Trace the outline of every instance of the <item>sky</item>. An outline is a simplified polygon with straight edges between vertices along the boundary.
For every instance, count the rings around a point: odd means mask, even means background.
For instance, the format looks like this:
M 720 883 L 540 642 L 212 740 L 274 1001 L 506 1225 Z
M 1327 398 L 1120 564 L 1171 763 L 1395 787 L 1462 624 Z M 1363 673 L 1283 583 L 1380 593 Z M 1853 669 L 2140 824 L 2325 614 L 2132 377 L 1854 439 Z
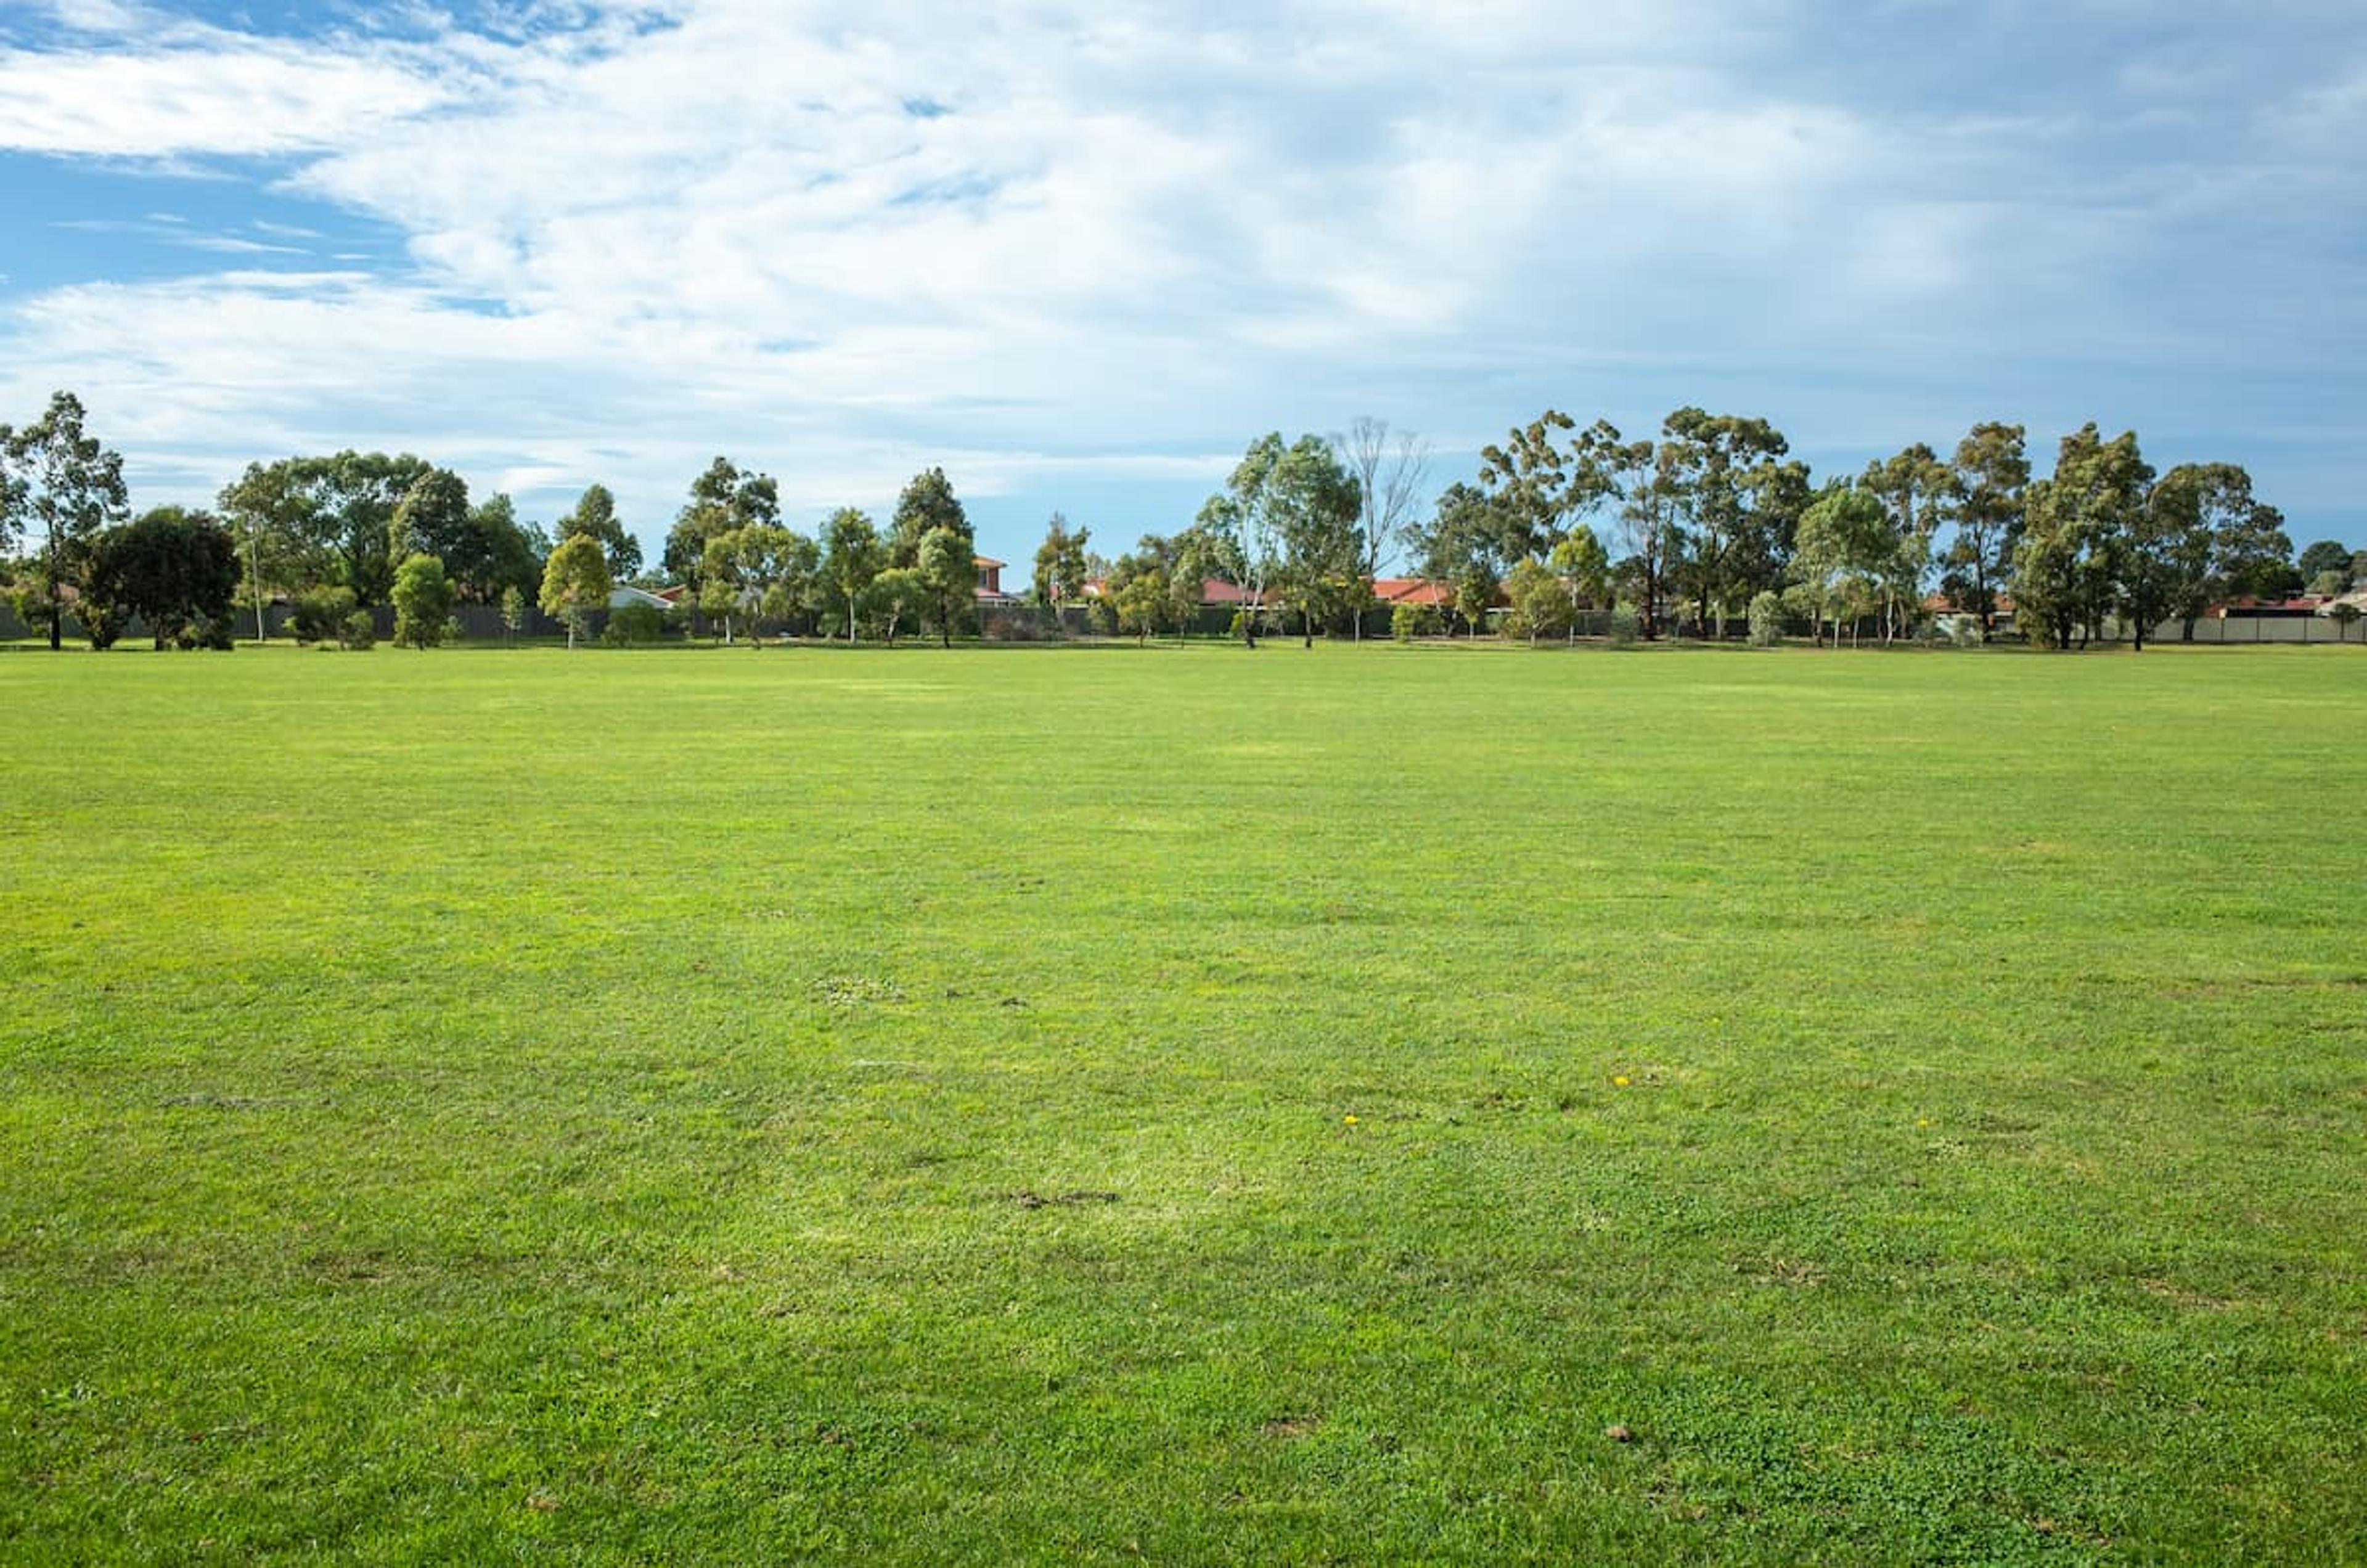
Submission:
M 1474 474 L 1477 448 L 1551 407 L 1643 435 L 1683 404 L 1770 419 L 1822 476 L 1994 419 L 2026 424 L 2039 468 L 2081 423 L 2136 430 L 2152 462 L 2240 461 L 2295 539 L 2367 540 L 2367 9 L 2355 1 L 1908 0 L 1847 6 L 1796 0 L 1276 0 L 1247 5 L 663 0 L 644 6 L 493 0 L 451 6 L 0 1 L 0 423 L 33 419 L 57 387 L 80 392 L 94 432 L 125 455 L 135 505 L 205 502 L 249 462 L 349 447 L 414 451 L 548 522 L 599 480 L 653 555 L 694 478 L 718 453 L 777 477 L 787 522 L 809 530 L 842 504 L 886 516 L 915 471 L 943 466 L 991 554 L 1025 567 L 1055 510 L 1112 553 L 1184 525 L 1262 432 L 1331 434 L 1372 416 L 1430 445 L 1432 487 Z

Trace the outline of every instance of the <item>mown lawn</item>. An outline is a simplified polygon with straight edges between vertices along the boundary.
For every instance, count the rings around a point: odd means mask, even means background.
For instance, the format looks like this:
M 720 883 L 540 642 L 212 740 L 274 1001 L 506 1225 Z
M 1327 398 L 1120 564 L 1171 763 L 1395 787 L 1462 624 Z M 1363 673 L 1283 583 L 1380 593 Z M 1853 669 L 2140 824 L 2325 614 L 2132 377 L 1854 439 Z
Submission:
M 0 1559 L 83 1560 L 1263 1562 L 2339 1560 L 2367 1546 L 2367 953 L 2356 840 L 2367 654 L 2334 649 L 2098 655 L 1450 651 L 1259 649 L 305 653 L 0 657 L 7 736 L 0 1084 Z

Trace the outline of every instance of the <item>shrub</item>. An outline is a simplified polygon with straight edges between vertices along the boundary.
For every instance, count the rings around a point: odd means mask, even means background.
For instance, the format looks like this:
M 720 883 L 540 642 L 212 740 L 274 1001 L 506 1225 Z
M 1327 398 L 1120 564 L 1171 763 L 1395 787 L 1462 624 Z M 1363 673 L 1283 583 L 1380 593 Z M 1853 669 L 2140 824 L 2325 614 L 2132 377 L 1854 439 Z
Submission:
M 186 623 L 176 634 L 176 646 L 183 650 L 204 650 L 229 651 L 234 647 L 232 622 L 230 616 L 210 616 Z
M 1392 608 L 1390 621 L 1391 637 L 1401 642 L 1436 635 L 1439 628 L 1439 615 L 1434 606 L 1400 602 Z
M 369 611 L 356 610 L 345 618 L 338 630 L 336 639 L 343 648 L 353 650 L 367 650 L 374 647 L 377 637 L 374 617 Z
M 1780 645 L 1783 630 L 1783 604 L 1780 596 L 1772 591 L 1761 591 L 1750 600 L 1748 609 L 1749 635 L 1750 643 L 1755 647 L 1772 648 Z
M 93 650 L 104 650 L 110 648 L 119 640 L 124 626 L 124 616 L 115 606 L 96 598 L 86 598 L 74 603 L 73 615 L 81 625 Z
M 1625 647 L 1635 645 L 1640 635 L 1640 616 L 1633 606 L 1622 604 L 1610 614 L 1608 628 L 1609 640 L 1615 646 Z
M 1968 615 L 1958 615 L 1953 622 L 1951 635 L 1954 646 L 1961 648 L 1977 648 L 1981 642 L 1981 630 L 1977 618 Z
M 344 640 L 344 630 L 356 610 L 356 595 L 349 588 L 323 585 L 303 591 L 292 602 L 289 627 L 300 644 Z
M 666 614 L 651 605 L 634 604 L 612 610 L 602 634 L 602 643 L 611 647 L 642 647 L 655 645 L 663 639 L 666 625 Z

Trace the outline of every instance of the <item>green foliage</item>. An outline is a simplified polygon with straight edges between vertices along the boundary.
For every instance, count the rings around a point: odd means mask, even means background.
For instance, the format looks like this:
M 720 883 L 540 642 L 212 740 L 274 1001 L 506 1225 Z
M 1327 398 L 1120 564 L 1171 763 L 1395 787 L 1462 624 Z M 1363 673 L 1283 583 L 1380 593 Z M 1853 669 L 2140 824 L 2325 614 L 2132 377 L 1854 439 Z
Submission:
M 612 581 L 625 581 L 640 572 L 643 554 L 638 538 L 627 530 L 617 516 L 613 493 L 604 485 L 595 482 L 585 489 L 575 508 L 559 521 L 554 529 L 561 541 L 579 535 L 594 538 L 601 545 L 608 565 Z
M 1750 600 L 1748 609 L 1749 638 L 1753 647 L 1774 648 L 1781 646 L 1784 626 L 1784 613 L 1782 596 L 1772 590 L 1762 590 Z
M 215 629 L 228 620 L 240 575 L 232 535 L 211 516 L 176 507 L 159 507 L 129 525 L 102 533 L 94 543 L 77 614 L 87 630 L 97 631 L 101 621 L 111 641 L 115 628 L 135 617 L 146 621 L 157 649 L 173 643 L 190 647 L 211 646 L 220 639 Z
M 855 508 L 841 508 L 823 525 L 816 593 L 821 611 L 835 626 L 844 626 L 850 645 L 857 639 L 859 620 L 869 600 L 874 581 L 887 563 L 885 547 L 874 525 L 866 513 Z
M 1438 614 L 1434 606 L 1401 602 L 1393 605 L 1390 623 L 1392 637 L 1397 641 L 1407 642 L 1421 637 L 1435 636 L 1440 628 Z
M 339 640 L 357 608 L 356 595 L 351 589 L 341 585 L 317 585 L 297 593 L 290 602 L 289 628 L 299 643 L 307 645 Z
M 539 594 L 539 606 L 545 614 L 562 621 L 568 626 L 568 646 L 572 650 L 588 626 L 590 615 L 606 606 L 614 586 L 608 570 L 606 556 L 598 539 L 588 535 L 572 535 L 562 540 L 553 550 L 547 562 Z
M 652 605 L 636 604 L 620 606 L 610 611 L 601 635 L 602 643 L 607 647 L 623 648 L 653 646 L 663 641 L 667 628 L 667 617 L 664 612 Z
M 904 627 L 917 625 L 929 600 L 928 587 L 917 567 L 887 567 L 872 577 L 864 592 L 865 622 L 891 647 Z
M 373 648 L 377 640 L 375 618 L 369 610 L 355 610 L 346 615 L 340 624 L 336 637 L 339 646 L 346 650 L 366 651 Z
M 1642 632 L 1644 624 L 1641 615 L 1634 606 L 1624 603 L 1614 607 L 1611 614 L 1608 624 L 1608 638 L 1614 646 L 1627 647 L 1636 644 Z
M 921 558 L 925 541 L 930 534 L 944 529 L 960 536 L 963 548 L 974 556 L 974 531 L 942 468 L 932 468 L 911 479 L 899 497 L 887 543 L 889 565 L 926 570 Z
M 939 634 L 942 645 L 949 647 L 954 635 L 972 629 L 975 620 L 976 594 L 979 578 L 975 547 L 968 531 L 943 525 L 933 529 L 921 539 L 915 569 L 926 623 Z
M 499 606 L 501 620 L 506 636 L 513 639 L 527 628 L 528 622 L 528 604 L 524 594 L 518 587 L 512 585 L 504 590 Z
M 712 539 L 752 526 L 775 526 L 779 521 L 777 481 L 755 470 L 743 470 L 720 455 L 692 484 L 690 496 L 668 535 L 663 559 L 663 570 L 672 581 L 685 584 L 697 593 L 704 589 L 703 565 L 708 547 Z
M 2348 546 L 2333 540 L 2318 540 L 2302 549 L 2296 563 L 2299 574 L 2306 581 L 2314 581 L 2328 572 L 2339 575 L 2346 590 L 2350 582 L 2353 553 Z
M 391 592 L 395 612 L 394 640 L 399 645 L 425 649 L 443 642 L 454 599 L 453 588 L 440 558 L 431 555 L 413 554 L 401 560 Z
M 1048 523 L 1046 536 L 1036 553 L 1030 595 L 1036 605 L 1056 608 L 1079 599 L 1091 574 L 1087 564 L 1091 529 L 1070 530 L 1064 516 L 1056 511 Z
M 28 604 L 45 611 L 51 649 L 62 647 L 65 589 L 83 586 L 94 547 L 102 531 L 125 520 L 129 508 L 120 457 L 86 432 L 85 407 L 74 393 L 55 392 L 41 418 L 17 431 L 0 424 L 0 544 L 28 531 L 37 547 L 24 565 Z M 112 606 L 101 604 L 85 622 L 85 630 L 113 641 Z
M 415 456 L 346 451 L 324 457 L 293 457 L 269 464 L 254 464 L 220 495 L 221 512 L 260 560 L 265 583 L 291 592 L 324 582 L 348 587 L 363 606 L 388 603 L 394 572 L 392 516 L 416 483 L 432 470 Z
M 1524 637 L 1534 645 L 1541 636 L 1563 636 L 1569 632 L 1575 613 L 1566 584 L 1543 562 L 1531 556 L 1516 563 L 1504 587 L 1511 607 L 1505 628 L 1509 635 Z

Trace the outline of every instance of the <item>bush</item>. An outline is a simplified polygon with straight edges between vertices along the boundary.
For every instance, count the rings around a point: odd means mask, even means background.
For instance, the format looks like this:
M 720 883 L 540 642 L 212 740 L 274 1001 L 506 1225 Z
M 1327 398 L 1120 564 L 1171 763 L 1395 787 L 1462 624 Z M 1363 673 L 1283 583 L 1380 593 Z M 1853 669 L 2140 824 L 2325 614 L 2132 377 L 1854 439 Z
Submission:
M 336 639 L 343 648 L 353 650 L 367 650 L 374 647 L 377 637 L 374 618 L 370 612 L 357 610 L 346 616 L 339 627 Z
M 1977 618 L 1968 615 L 1959 615 L 1954 618 L 1951 631 L 1951 638 L 1957 648 L 1977 648 L 1981 642 L 1981 630 Z
M 227 651 L 234 647 L 232 617 L 227 616 L 203 618 L 185 624 L 176 634 L 176 645 L 180 649 Z
M 651 605 L 634 604 L 611 611 L 601 638 L 604 645 L 611 647 L 642 647 L 655 645 L 663 639 L 666 626 L 666 614 Z
M 1755 647 L 1772 648 L 1780 645 L 1783 632 L 1783 604 L 1780 596 L 1772 591 L 1761 591 L 1750 600 L 1748 609 L 1749 635 L 1750 643 Z
M 1435 606 L 1400 602 L 1392 608 L 1390 621 L 1391 637 L 1402 642 L 1436 635 L 1439 628 L 1439 616 Z
M 1615 646 L 1625 647 L 1634 645 L 1639 639 L 1641 624 L 1639 615 L 1632 605 L 1621 604 L 1610 614 L 1608 627 L 1609 639 Z
M 356 594 L 348 588 L 323 585 L 300 592 L 292 603 L 289 627 L 300 645 L 344 640 L 344 630 L 356 610 Z
M 115 606 L 94 598 L 86 598 L 74 604 L 72 614 L 82 626 L 93 650 L 104 650 L 110 648 L 119 640 L 124 626 L 124 617 Z

